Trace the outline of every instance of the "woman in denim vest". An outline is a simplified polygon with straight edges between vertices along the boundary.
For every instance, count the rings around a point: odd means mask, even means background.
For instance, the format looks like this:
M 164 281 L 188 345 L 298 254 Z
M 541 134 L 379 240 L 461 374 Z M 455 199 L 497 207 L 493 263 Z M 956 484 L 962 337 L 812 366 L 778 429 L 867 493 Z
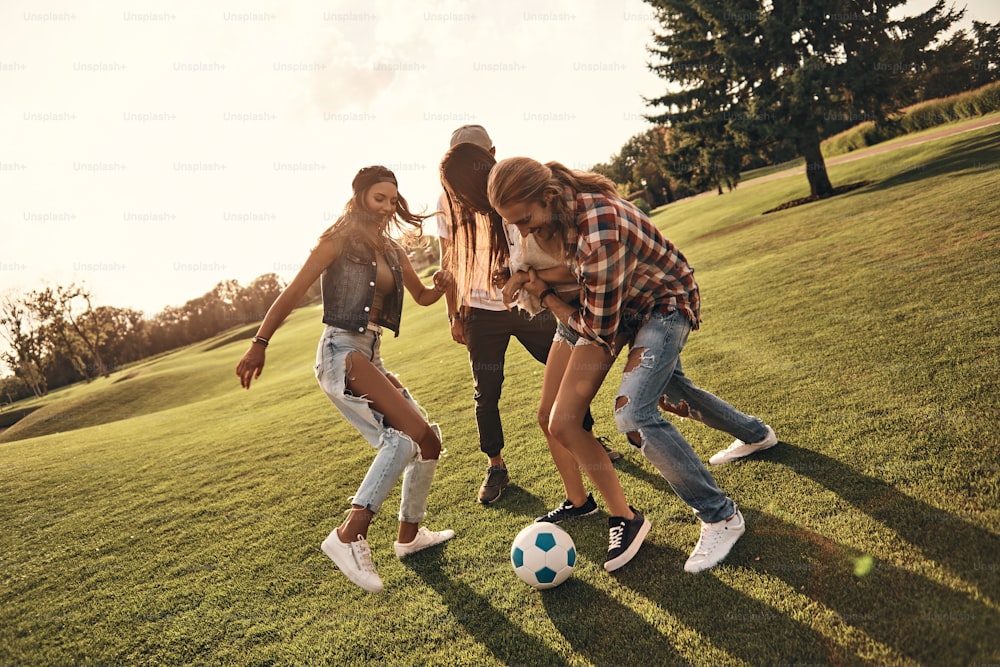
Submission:
M 418 304 L 428 306 L 438 301 L 452 280 L 447 271 L 435 272 L 433 287 L 424 286 L 401 246 L 389 234 L 390 229 L 418 238 L 423 217 L 410 212 L 406 200 L 398 193 L 395 175 L 383 166 L 360 169 L 352 183 L 353 195 L 339 219 L 324 232 L 298 274 L 272 304 L 236 371 L 245 389 L 262 373 L 268 341 L 318 277 L 322 279 L 324 333 L 318 346 L 315 373 L 322 390 L 378 453 L 354 496 L 349 517 L 322 542 L 322 549 L 353 583 L 373 593 L 384 587 L 375 569 L 366 537 L 370 521 L 402 475 L 398 538 L 393 547 L 399 559 L 454 537 L 453 530 L 435 532 L 419 525 L 425 519 L 427 500 L 441 448 L 441 434 L 437 425 L 428 423 L 423 409 L 382 363 L 379 346 L 384 327 L 398 335 L 404 286 Z

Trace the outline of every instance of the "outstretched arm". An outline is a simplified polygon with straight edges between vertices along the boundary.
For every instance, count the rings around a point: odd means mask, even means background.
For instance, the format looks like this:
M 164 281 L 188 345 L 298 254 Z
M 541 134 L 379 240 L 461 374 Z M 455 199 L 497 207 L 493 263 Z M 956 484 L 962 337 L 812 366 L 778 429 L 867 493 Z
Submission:
M 266 343 L 295 307 L 300 304 L 307 291 L 326 267 L 336 259 L 340 251 L 339 247 L 333 240 L 321 240 L 311 253 L 305 263 L 292 281 L 278 296 L 268 310 L 254 337 L 266 341 L 252 343 L 239 362 L 236 371 L 244 389 L 249 389 L 252 380 L 259 378 L 264 367 Z

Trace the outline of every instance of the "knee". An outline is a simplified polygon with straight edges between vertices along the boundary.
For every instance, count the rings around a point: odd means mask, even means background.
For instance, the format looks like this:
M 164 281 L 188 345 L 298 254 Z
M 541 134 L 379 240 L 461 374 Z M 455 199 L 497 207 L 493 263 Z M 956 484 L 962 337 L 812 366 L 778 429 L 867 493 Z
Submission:
M 540 408 L 536 416 L 538 424 L 544 435 L 549 436 L 550 434 L 549 424 L 550 414 L 550 409 L 544 408 Z
M 640 431 L 643 421 L 641 417 L 627 396 L 620 396 L 616 399 L 615 408 L 615 416 L 616 426 L 619 432 L 625 433 L 631 444 L 637 447 L 642 446 Z
M 441 440 L 436 431 L 428 424 L 423 433 L 417 441 L 420 452 L 420 457 L 425 460 L 435 460 L 440 457 L 441 447 Z
M 583 431 L 581 420 L 556 413 L 551 413 L 548 418 L 548 433 L 557 440 L 563 443 L 568 442 Z

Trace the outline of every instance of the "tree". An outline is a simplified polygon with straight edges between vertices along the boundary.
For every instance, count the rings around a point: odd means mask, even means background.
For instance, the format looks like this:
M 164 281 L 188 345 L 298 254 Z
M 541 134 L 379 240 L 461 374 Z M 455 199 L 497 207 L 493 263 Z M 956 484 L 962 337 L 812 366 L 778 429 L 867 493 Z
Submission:
M 0 334 L 10 349 L 2 354 L 3 361 L 12 369 L 16 377 L 22 379 L 36 396 L 44 396 L 48 391 L 48 383 L 42 371 L 44 361 L 45 343 L 39 335 L 40 324 L 33 312 L 21 299 L 4 296 L 0 301 Z
M 644 0 L 655 9 L 662 30 L 655 32 L 650 52 L 658 62 L 650 67 L 672 86 L 670 91 L 646 102 L 665 111 L 649 119 L 711 142 L 730 141 L 756 147 L 789 143 L 806 162 L 806 175 L 814 198 L 834 194 L 820 148 L 826 124 L 853 117 L 881 119 L 896 108 L 914 70 L 935 58 L 933 47 L 939 35 L 961 18 L 965 10 L 945 9 L 945 0 L 938 0 L 932 8 L 915 16 L 891 19 L 888 12 L 904 4 L 904 0 L 676 0 Z
M 29 293 L 28 304 L 43 322 L 47 336 L 62 342 L 63 349 L 87 381 L 98 375 L 108 377 L 110 372 L 101 354 L 101 348 L 109 335 L 113 324 L 106 311 L 95 311 L 92 302 L 92 294 L 87 288 L 72 283 L 68 286 L 49 287 Z

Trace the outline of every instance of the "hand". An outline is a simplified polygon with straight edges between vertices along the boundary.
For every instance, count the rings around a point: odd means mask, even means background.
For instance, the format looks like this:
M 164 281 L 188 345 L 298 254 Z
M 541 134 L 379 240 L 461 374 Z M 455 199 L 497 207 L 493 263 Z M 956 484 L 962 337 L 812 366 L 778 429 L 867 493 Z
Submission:
M 540 297 L 542 292 L 549 288 L 549 284 L 545 281 L 538 277 L 536 270 L 532 268 L 529 268 L 528 273 L 528 279 L 521 287 L 534 297 Z
M 492 275 L 492 286 L 498 289 L 503 289 L 511 276 L 511 272 L 509 268 L 501 268 L 494 271 Z
M 237 365 L 236 374 L 240 377 L 241 385 L 244 389 L 249 389 L 252 380 L 260 377 L 265 363 L 265 348 L 261 345 L 251 344 L 250 348 L 243 356 Z
M 464 327 L 464 320 L 458 319 L 456 316 L 451 323 L 450 329 L 453 340 L 457 343 L 463 345 L 467 344 Z
M 529 273 L 522 271 L 518 271 L 509 277 L 502 289 L 502 297 L 505 304 L 510 304 L 516 301 L 518 293 L 522 287 L 529 279 Z
M 445 269 L 440 269 L 433 274 L 433 279 L 434 289 L 439 292 L 444 292 L 454 284 L 454 278 L 451 272 Z

